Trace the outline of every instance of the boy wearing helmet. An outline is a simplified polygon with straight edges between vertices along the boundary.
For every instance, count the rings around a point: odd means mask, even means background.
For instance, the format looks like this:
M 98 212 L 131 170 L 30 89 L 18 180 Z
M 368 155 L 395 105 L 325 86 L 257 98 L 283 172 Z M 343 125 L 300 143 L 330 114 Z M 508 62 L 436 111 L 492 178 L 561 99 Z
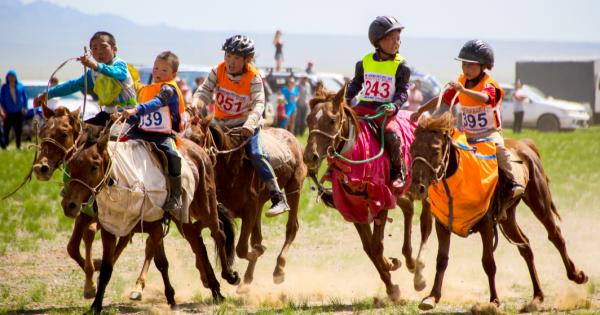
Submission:
M 460 51 L 459 56 L 455 59 L 462 62 L 462 73 L 456 82 L 448 82 L 450 88 L 442 95 L 442 103 L 449 107 L 456 93 L 460 93 L 453 105 L 457 103 L 461 105 L 462 126 L 469 141 L 486 138 L 492 138 L 496 144 L 498 165 L 508 177 L 511 187 L 512 198 L 519 196 L 524 192 L 524 187 L 516 182 L 510 161 L 511 157 L 504 145 L 504 140 L 500 133 L 501 127 L 500 104 L 504 95 L 504 91 L 499 85 L 485 70 L 494 68 L 494 56 L 492 48 L 489 44 L 481 40 L 469 40 Z M 434 108 L 439 100 L 437 96 L 411 115 L 411 120 L 417 121 L 421 114 Z M 504 218 L 506 213 L 500 213 L 500 219 Z
M 379 105 L 391 103 L 395 106 L 386 110 L 387 122 L 383 129 L 378 132 L 384 132 L 385 148 L 390 157 L 392 186 L 394 190 L 400 190 L 404 185 L 404 166 L 400 146 L 400 142 L 395 132 L 397 125 L 392 117 L 396 115 L 398 110 L 407 99 L 407 93 L 410 76 L 410 70 L 405 60 L 398 52 L 400 45 L 400 34 L 404 27 L 392 16 L 378 16 L 369 26 L 369 40 L 376 49 L 374 53 L 369 53 L 360 61 L 356 63 L 355 75 L 348 85 L 345 97 L 348 103 L 358 95 L 359 103 L 353 108 L 359 116 L 375 114 Z M 383 120 L 383 116 L 375 121 L 379 129 Z
M 259 137 L 260 127 L 260 122 L 265 106 L 265 98 L 262 78 L 257 69 L 253 67 L 251 63 L 255 53 L 253 40 L 244 35 L 236 35 L 227 39 L 221 48 L 225 51 L 224 61 L 211 71 L 203 85 L 194 93 L 192 106 L 201 109 L 212 102 L 214 94 L 216 103 L 212 123 L 232 127 L 241 127 L 242 136 L 251 138 L 245 148 L 259 177 L 269 187 L 272 202 L 272 206 L 265 214 L 270 217 L 289 211 L 289 207 L 284 194 L 280 190 L 274 172 L 261 148 Z

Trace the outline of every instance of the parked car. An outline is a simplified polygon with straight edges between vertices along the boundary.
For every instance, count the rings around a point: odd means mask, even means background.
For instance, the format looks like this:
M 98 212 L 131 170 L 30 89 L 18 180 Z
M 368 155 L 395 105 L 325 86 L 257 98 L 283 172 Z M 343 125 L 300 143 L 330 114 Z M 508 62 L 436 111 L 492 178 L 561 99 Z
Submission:
M 524 112 L 523 127 L 534 128 L 543 131 L 573 130 L 577 128 L 586 128 L 590 119 L 590 114 L 587 109 L 590 107 L 583 104 L 550 98 L 548 98 L 538 89 L 532 86 L 524 85 L 523 90 L 529 99 L 529 103 L 524 105 L 525 110 Z M 513 125 L 514 117 L 513 113 L 514 103 L 512 96 L 514 92 L 514 86 L 507 84 L 500 84 L 505 91 L 505 95 L 501 107 L 502 121 L 503 127 L 510 127 Z
M 423 103 L 427 102 L 431 99 L 438 96 L 441 90 L 441 86 L 437 79 L 431 75 L 424 73 L 418 71 L 412 68 L 411 69 L 411 74 L 409 82 L 413 83 L 418 81 L 420 84 L 420 90 L 423 96 Z
M 298 82 L 301 78 L 307 77 L 313 91 L 318 81 L 322 81 L 326 89 L 332 91 L 337 91 L 344 85 L 344 79 L 343 75 L 334 73 L 323 73 L 307 74 L 304 70 L 293 68 L 285 68 L 284 71 L 274 71 L 274 68 L 269 67 L 258 68 L 266 79 L 272 91 L 275 93 L 280 90 L 281 87 L 284 86 L 288 78 L 293 77 Z

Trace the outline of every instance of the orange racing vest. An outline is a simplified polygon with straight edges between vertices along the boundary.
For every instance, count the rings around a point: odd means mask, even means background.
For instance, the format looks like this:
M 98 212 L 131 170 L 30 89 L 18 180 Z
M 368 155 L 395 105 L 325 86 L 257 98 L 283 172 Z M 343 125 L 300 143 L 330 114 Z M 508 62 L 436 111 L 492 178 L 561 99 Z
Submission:
M 496 106 L 477 101 L 464 93 L 458 94 L 458 100 L 461 106 L 461 112 L 462 116 L 463 128 L 467 134 L 477 134 L 486 132 L 492 130 L 496 130 L 501 128 L 501 123 L 500 106 L 504 95 L 504 91 L 494 79 L 486 73 L 484 76 L 476 86 L 469 89 L 474 91 L 481 92 L 486 85 L 490 84 L 495 87 L 500 94 L 496 96 L 497 103 Z M 467 80 L 466 76 L 462 73 L 457 80 L 464 86 Z
M 251 95 L 251 82 L 258 72 L 251 64 L 247 64 L 246 71 L 239 82 L 235 82 L 229 79 L 224 62 L 217 66 L 217 82 L 215 92 L 215 110 L 214 114 L 216 119 L 233 119 L 242 117 L 247 112 L 252 110 L 250 101 Z
M 172 122 L 171 112 L 169 106 L 163 106 L 157 111 L 144 115 L 140 117 L 139 128 L 144 131 L 170 134 L 172 130 L 179 132 L 185 130 L 185 104 L 182 92 L 181 91 L 174 80 L 171 81 L 154 83 L 142 87 L 138 94 L 138 103 L 144 103 L 149 101 L 157 95 L 164 84 L 169 84 L 175 88 L 178 98 L 179 108 L 178 106 L 179 122 L 179 126 L 173 129 Z

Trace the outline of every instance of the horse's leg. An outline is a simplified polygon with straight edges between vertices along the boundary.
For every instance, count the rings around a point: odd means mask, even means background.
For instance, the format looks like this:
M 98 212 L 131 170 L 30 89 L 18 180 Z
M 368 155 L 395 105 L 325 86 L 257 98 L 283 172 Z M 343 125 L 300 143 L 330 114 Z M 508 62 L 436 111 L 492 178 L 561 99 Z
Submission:
M 423 258 L 426 247 L 427 242 L 432 230 L 433 224 L 433 217 L 430 211 L 430 204 L 426 200 L 422 200 L 422 210 L 420 218 L 420 222 L 421 242 L 418 253 L 416 267 L 414 275 L 414 287 L 416 291 L 422 291 L 426 286 L 426 281 L 423 272 L 425 265 L 424 258 Z
M 404 219 L 404 238 L 403 242 L 402 253 L 405 258 L 407 268 L 411 273 L 415 273 L 416 264 L 415 260 L 412 256 L 412 222 L 414 211 L 413 201 L 408 195 L 404 195 L 404 196 L 397 198 L 397 202 L 402 210 Z
M 561 229 L 555 220 L 555 215 L 556 209 L 554 203 L 550 200 L 547 205 L 544 201 L 544 191 L 549 195 L 550 193 L 546 180 L 542 185 L 541 191 L 537 190 L 539 185 L 534 185 L 528 184 L 526 192 L 523 198 L 524 201 L 533 212 L 538 219 L 544 226 L 548 234 L 548 239 L 552 242 L 559 252 L 560 254 L 566 269 L 568 279 L 578 284 L 586 283 L 588 281 L 588 277 L 583 271 L 578 269 L 573 262 L 567 252 L 566 243 L 562 235 Z M 550 195 L 546 198 L 551 198 Z
M 130 292 L 130 300 L 142 300 L 142 293 L 145 287 L 145 281 L 148 270 L 151 262 L 154 257 L 153 256 L 156 250 L 153 246 L 153 242 L 151 238 L 152 237 L 148 237 L 146 241 L 145 253 L 145 257 L 143 265 L 139 275 L 137 279 L 135 288 Z M 117 246 L 117 250 L 119 249 L 119 245 L 123 238 L 120 238 Z M 119 257 L 115 254 L 116 257 L 115 260 Z M 131 239 L 131 237 L 128 238 Z
M 98 289 L 96 293 L 96 296 L 91 307 L 92 311 L 97 314 L 100 314 L 102 310 L 102 303 L 106 288 L 110 280 L 112 274 L 113 268 L 113 259 L 116 243 L 116 236 L 102 229 L 101 231 L 103 250 L 102 260 L 99 277 L 98 278 Z
M 133 233 L 129 234 L 129 235 L 122 237 L 119 238 L 115 249 L 114 258 L 113 257 L 115 263 L 118 258 L 119 258 L 123 251 L 131 240 L 133 236 Z
M 294 192 L 286 195 L 290 210 L 288 213 L 288 218 L 286 226 L 286 234 L 283 246 L 278 256 L 276 266 L 273 275 L 273 279 L 274 283 L 279 284 L 285 280 L 285 273 L 284 269 L 286 264 L 287 254 L 290 247 L 295 238 L 299 228 L 298 215 L 298 208 L 300 196 L 301 182 L 300 184 L 286 187 L 286 191 Z
M 79 224 L 84 225 L 79 228 L 83 228 L 82 235 L 84 243 L 85 249 L 85 262 L 84 271 L 85 275 L 84 294 L 84 298 L 89 299 L 94 298 L 96 294 L 96 288 L 93 277 L 96 270 L 92 256 L 92 244 L 94 240 L 97 226 L 95 220 L 91 217 L 80 213 L 77 218 L 83 217 Z M 77 245 L 77 255 L 79 255 L 79 245 L 82 239 L 74 240 L 72 236 L 73 243 Z M 71 241 L 70 241 L 68 246 L 72 246 Z M 75 228 L 73 233 L 75 236 Z
M 214 194 L 209 199 L 209 206 L 206 220 L 208 221 L 208 226 L 211 232 L 211 235 L 215 242 L 215 244 L 221 265 L 221 275 L 230 285 L 237 285 L 241 280 L 238 273 L 232 269 L 232 265 L 229 263 L 234 260 L 228 256 L 228 252 L 226 246 L 226 235 L 221 224 L 225 225 L 230 224 L 233 231 L 233 221 L 224 222 L 230 218 L 224 217 L 222 222 L 219 218 L 219 215 L 216 197 Z M 198 225 L 202 222 L 197 222 L 196 225 L 199 232 L 202 228 Z M 235 237 L 233 234 L 228 237 Z
M 262 254 L 261 249 L 264 253 L 264 248 L 257 248 L 259 252 L 254 249 L 254 239 L 252 243 L 253 249 L 250 253 L 248 250 L 248 246 L 251 235 L 255 229 L 255 225 L 260 224 L 259 217 L 261 212 L 257 206 L 249 206 L 243 214 L 240 234 L 236 249 L 236 253 L 239 258 L 248 260 L 248 265 L 244 274 L 243 283 L 237 288 L 237 293 L 246 293 L 249 289 L 248 284 L 252 283 L 254 268 L 257 258 Z M 254 202 L 250 202 L 249 205 L 255 204 Z
M 398 285 L 394 285 L 391 280 L 391 275 L 390 270 L 396 270 L 399 266 L 389 261 L 384 255 L 384 244 L 383 244 L 385 233 L 385 227 L 387 220 L 388 211 L 385 210 L 378 212 L 377 219 L 374 224 L 373 233 L 371 239 L 371 246 L 372 256 L 375 261 L 377 261 L 376 266 L 379 266 L 378 269 L 380 277 L 386 286 L 386 292 L 388 296 L 392 301 L 396 301 L 400 300 L 400 291 Z
M 526 262 L 529 271 L 533 286 L 533 300 L 521 310 L 525 312 L 533 312 L 537 310 L 544 299 L 544 295 L 541 288 L 534 262 L 534 257 L 529 240 L 520 228 L 516 222 L 515 211 L 517 205 L 515 205 L 507 210 L 507 219 L 504 221 L 500 221 L 504 233 L 507 238 L 516 244 L 520 254 Z
M 490 293 L 490 302 L 499 306 L 500 302 L 497 292 L 495 282 L 496 266 L 494 258 L 494 229 L 491 217 L 487 215 L 476 225 L 479 225 L 479 231 L 481 238 L 483 247 L 482 260 L 483 268 L 488 278 Z
M 424 310 L 430 310 L 434 308 L 441 298 L 441 290 L 445 271 L 447 267 L 449 258 L 450 237 L 451 237 L 450 231 L 445 228 L 440 222 L 436 221 L 436 233 L 438 240 L 438 251 L 436 261 L 436 273 L 434 283 L 431 291 L 429 295 L 420 302 L 419 309 Z
M 162 223 L 159 221 L 155 221 L 150 224 L 151 226 L 149 232 L 149 239 L 151 239 L 152 246 L 150 246 L 152 250 L 151 254 L 154 258 L 155 265 L 161 274 L 163 280 L 165 297 L 166 297 L 167 301 L 171 308 L 175 308 L 176 304 L 174 298 L 175 293 L 170 281 L 168 273 L 169 264 L 165 253 L 163 240 L 164 234 L 162 227 Z M 149 241 L 147 241 L 148 246 Z
M 258 216 L 255 221 L 250 240 L 250 244 L 252 244 L 252 250 L 248 253 L 247 258 L 249 262 L 246 271 L 244 275 L 244 280 L 242 284 L 237 291 L 239 293 L 247 293 L 249 290 L 249 284 L 253 281 L 253 277 L 257 261 L 260 256 L 266 251 L 266 247 L 262 243 L 263 238 L 262 237 L 260 211 L 257 210 Z M 261 209 L 262 207 L 257 208 Z

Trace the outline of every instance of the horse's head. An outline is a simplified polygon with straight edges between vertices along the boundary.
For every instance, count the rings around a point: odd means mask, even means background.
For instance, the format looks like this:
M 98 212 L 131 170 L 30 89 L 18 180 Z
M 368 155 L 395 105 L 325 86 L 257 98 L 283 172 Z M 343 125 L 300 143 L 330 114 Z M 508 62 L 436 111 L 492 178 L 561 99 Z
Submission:
M 309 134 L 305 150 L 303 159 L 308 168 L 309 173 L 316 174 L 321 163 L 331 150 L 335 150 L 342 140 L 342 129 L 345 117 L 350 117 L 350 123 L 356 123 L 356 119 L 346 114 L 344 110 L 347 105 L 345 101 L 345 97 L 346 85 L 337 93 L 318 93 L 310 102 L 310 112 L 307 118 L 307 125 L 309 130 Z
M 81 132 L 81 123 L 79 117 L 79 109 L 71 113 L 68 109 L 61 107 L 53 110 L 42 104 L 43 111 L 43 115 L 45 122 L 39 133 L 41 140 L 38 157 L 34 163 L 33 167 L 33 171 L 38 180 L 49 180 L 54 171 L 71 152 L 75 145 L 75 141 Z
M 191 130 L 190 139 L 197 144 L 203 147 L 207 145 L 209 129 L 210 124 L 213 118 L 213 114 L 209 114 L 204 117 L 198 110 L 190 109 L 189 112 L 192 118 L 191 121 Z
M 450 113 L 446 113 L 439 117 L 432 117 L 424 118 L 419 121 L 419 125 L 415 131 L 415 139 L 411 146 L 410 151 L 413 159 L 412 170 L 412 179 L 410 191 L 415 199 L 426 199 L 428 186 L 440 180 L 445 174 L 449 156 L 451 136 L 455 125 L 455 120 Z
M 109 156 L 107 150 L 109 135 L 105 134 L 95 143 L 86 143 L 88 138 L 84 135 L 79 141 L 86 144 L 82 149 L 74 153 L 73 157 L 69 160 L 68 165 L 70 173 L 70 179 L 65 185 L 64 196 L 61 204 L 65 215 L 69 217 L 75 217 L 80 210 L 81 206 L 87 203 L 98 191 L 107 179 L 106 177 L 108 170 Z

